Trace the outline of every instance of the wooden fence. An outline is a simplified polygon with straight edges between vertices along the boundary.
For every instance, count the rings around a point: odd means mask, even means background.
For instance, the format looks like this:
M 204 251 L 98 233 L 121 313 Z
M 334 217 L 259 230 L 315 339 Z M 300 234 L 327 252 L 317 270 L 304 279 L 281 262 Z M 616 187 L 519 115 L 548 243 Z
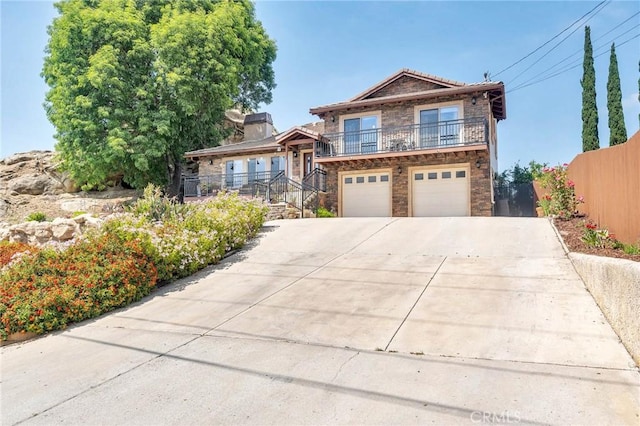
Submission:
M 586 214 L 601 227 L 606 228 L 615 235 L 618 240 L 627 243 L 638 243 L 640 239 L 640 132 L 636 132 L 626 143 L 620 145 L 582 153 L 575 157 L 568 167 L 568 177 L 575 182 L 576 195 L 584 195 L 585 203 L 579 206 L 580 211 Z

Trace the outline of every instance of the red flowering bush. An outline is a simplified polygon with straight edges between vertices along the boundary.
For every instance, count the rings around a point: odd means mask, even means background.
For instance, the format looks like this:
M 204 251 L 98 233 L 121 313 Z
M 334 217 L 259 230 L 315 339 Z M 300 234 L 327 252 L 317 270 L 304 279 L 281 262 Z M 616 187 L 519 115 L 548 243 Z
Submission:
M 0 337 L 5 340 L 9 334 L 22 331 L 40 333 L 63 328 L 69 323 L 94 317 L 137 300 L 149 293 L 157 281 L 157 269 L 136 241 L 124 241 L 113 235 L 103 234 L 94 236 L 74 244 L 65 250 L 44 249 L 20 259 L 0 275 Z
M 542 173 L 539 179 L 541 186 L 549 192 L 538 202 L 546 215 L 554 215 L 561 219 L 567 220 L 576 215 L 578 204 L 583 202 L 583 197 L 576 197 L 574 182 L 568 179 L 567 172 L 568 163 L 563 165 L 550 168 L 546 167 L 542 169 Z
M 0 268 L 4 267 L 14 260 L 20 256 L 20 254 L 36 253 L 38 250 L 37 248 L 21 242 L 16 242 L 0 241 Z
M 606 229 L 602 228 L 598 228 L 598 225 L 590 221 L 583 223 L 584 227 L 582 240 L 587 246 L 598 248 L 615 248 L 616 244 L 615 235 L 611 233 Z

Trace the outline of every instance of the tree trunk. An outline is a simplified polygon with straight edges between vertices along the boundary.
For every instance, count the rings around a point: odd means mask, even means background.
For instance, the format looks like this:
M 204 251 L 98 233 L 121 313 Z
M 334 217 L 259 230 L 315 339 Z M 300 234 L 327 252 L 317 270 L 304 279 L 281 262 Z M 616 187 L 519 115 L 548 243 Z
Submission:
M 183 194 L 181 190 L 182 178 L 182 166 L 179 160 L 175 160 L 172 165 L 168 166 L 169 180 L 169 184 L 167 188 L 167 195 L 170 197 L 177 197 L 181 203 L 183 200 Z

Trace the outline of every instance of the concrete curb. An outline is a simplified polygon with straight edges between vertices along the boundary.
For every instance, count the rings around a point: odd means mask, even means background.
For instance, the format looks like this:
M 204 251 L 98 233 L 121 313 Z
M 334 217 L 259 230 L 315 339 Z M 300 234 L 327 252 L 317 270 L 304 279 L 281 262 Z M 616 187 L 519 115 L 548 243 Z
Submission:
M 624 259 L 611 258 L 578 253 L 570 253 L 569 257 L 585 285 L 625 347 L 633 358 L 637 366 L 640 366 L 640 263 Z
M 549 217 L 548 219 L 564 251 L 567 256 L 570 254 L 570 250 L 568 248 L 565 244 L 561 234 L 560 233 L 560 232 L 555 225 L 554 221 L 552 217 Z
M 591 255 L 581 253 L 571 252 L 565 244 L 561 235 L 552 218 L 549 218 L 551 225 L 565 252 L 586 288 L 635 362 L 640 368 L 640 263 L 628 260 Z

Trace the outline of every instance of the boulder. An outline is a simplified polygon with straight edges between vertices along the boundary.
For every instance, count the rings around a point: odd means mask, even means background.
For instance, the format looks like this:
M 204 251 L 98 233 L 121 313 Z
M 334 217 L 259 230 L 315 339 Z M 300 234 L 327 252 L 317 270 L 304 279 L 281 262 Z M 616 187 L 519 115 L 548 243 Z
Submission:
M 103 222 L 103 220 L 98 218 L 96 218 L 89 214 L 83 214 L 73 218 L 74 221 L 79 225 L 86 227 L 92 228 L 96 228 L 100 226 Z
M 47 242 L 51 240 L 52 236 L 52 230 L 48 223 L 40 223 L 40 225 L 34 229 L 33 236 L 30 240 L 32 241 L 34 240 L 38 243 L 42 244 Z
M 23 162 L 30 161 L 36 158 L 38 151 L 30 151 L 32 152 L 21 153 L 17 153 L 6 158 L 2 161 L 6 165 L 11 165 Z
M 54 239 L 60 241 L 67 241 L 74 238 L 75 236 L 80 234 L 80 229 L 78 224 L 74 220 L 70 219 L 65 219 L 57 218 L 51 223 L 50 228 L 52 234 Z
M 26 176 L 22 176 L 11 180 L 9 184 L 9 190 L 20 194 L 39 195 L 54 189 L 62 188 L 62 185 L 46 175 L 28 175 Z

